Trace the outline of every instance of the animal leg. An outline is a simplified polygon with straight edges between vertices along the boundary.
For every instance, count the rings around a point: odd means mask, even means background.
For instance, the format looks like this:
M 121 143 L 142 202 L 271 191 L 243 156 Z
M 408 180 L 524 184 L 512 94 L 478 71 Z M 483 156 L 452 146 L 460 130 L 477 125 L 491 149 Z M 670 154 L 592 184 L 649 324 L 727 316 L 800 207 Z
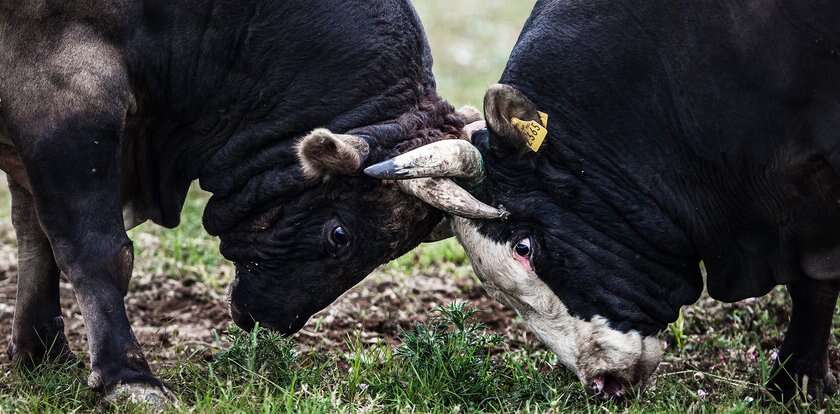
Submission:
M 8 355 L 13 361 L 29 365 L 37 365 L 45 360 L 62 361 L 74 359 L 65 336 L 59 300 L 59 272 L 49 243 L 41 228 L 35 213 L 35 207 L 31 196 L 28 191 L 14 181 L 10 179 L 9 186 L 12 198 L 12 219 L 18 242 L 18 279 L 12 338 L 8 350 Z
M 794 306 L 793 307 L 790 323 L 776 364 L 774 377 L 770 380 L 769 389 L 780 400 L 787 401 L 805 392 L 820 403 L 825 396 L 833 394 L 836 390 L 836 381 L 829 367 L 828 352 L 831 337 L 832 319 L 840 285 L 835 281 L 821 281 L 810 279 L 804 279 L 787 286 Z

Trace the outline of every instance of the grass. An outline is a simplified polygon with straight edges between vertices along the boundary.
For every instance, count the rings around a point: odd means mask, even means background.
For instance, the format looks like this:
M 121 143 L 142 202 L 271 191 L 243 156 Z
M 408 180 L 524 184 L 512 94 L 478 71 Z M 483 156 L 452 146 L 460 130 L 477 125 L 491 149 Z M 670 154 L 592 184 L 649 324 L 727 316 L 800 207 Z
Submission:
M 214 355 L 209 363 L 197 353 L 177 365 L 160 370 L 161 377 L 178 395 L 183 407 L 175 408 L 171 412 L 350 412 L 365 411 L 400 412 L 449 412 L 457 408 L 466 411 L 511 411 L 530 407 L 533 412 L 551 407 L 561 389 L 553 385 L 556 373 L 542 374 L 553 364 L 553 356 L 546 353 L 529 354 L 514 353 L 493 357 L 492 352 L 501 339 L 473 320 L 474 311 L 456 303 L 436 310 L 436 317 L 428 324 L 419 325 L 401 335 L 402 344 L 394 349 L 386 345 L 362 346 L 355 338 L 349 338 L 350 352 L 343 354 L 302 354 L 297 352 L 294 341 L 260 329 L 247 333 L 231 327 L 226 334 L 230 343 L 228 348 Z M 10 383 L 0 402 L 0 410 L 24 412 L 60 412 L 99 409 L 95 396 L 82 385 L 83 370 L 74 365 L 52 366 L 47 365 L 33 372 L 18 371 L 9 376 Z M 142 407 L 124 405 L 110 408 L 114 412 L 142 411 Z
M 432 46 L 435 62 L 435 71 L 440 93 L 454 105 L 471 105 L 481 109 L 484 95 L 489 85 L 498 82 L 519 33 L 536 1 L 530 0 L 467 0 L 461 1 L 439 0 L 415 0 L 414 4 L 422 19 Z
M 570 373 L 555 368 L 556 358 L 548 352 L 497 352 L 502 338 L 476 321 L 476 311 L 459 302 L 435 309 L 431 321 L 402 332 L 399 346 L 377 345 L 363 346 L 357 338 L 348 338 L 349 351 L 345 353 L 300 353 L 293 340 L 259 329 L 246 333 L 232 327 L 225 333 L 230 346 L 209 358 L 198 352 L 188 355 L 179 363 L 160 369 L 159 374 L 178 396 L 180 405 L 169 410 L 174 413 L 197 412 L 331 413 L 338 412 L 413 412 L 436 413 L 465 412 L 625 412 L 630 413 L 669 412 L 814 412 L 815 406 L 793 404 L 786 407 L 764 400 L 759 383 L 769 377 L 769 360 L 761 359 L 749 379 L 735 379 L 724 372 L 685 370 L 664 374 L 653 388 L 624 402 L 606 402 L 587 396 Z M 102 407 L 92 392 L 82 385 L 85 370 L 76 365 L 46 365 L 34 371 L 17 371 L 7 374 L 0 389 L 0 412 L 81 412 L 107 409 L 111 412 L 144 412 L 144 408 L 130 405 Z M 826 413 L 840 409 L 836 401 L 830 401 Z
M 395 345 L 350 335 L 343 346 L 330 351 L 304 351 L 296 341 L 258 330 L 248 334 L 229 327 L 214 343 L 182 346 L 172 358 L 157 362 L 156 371 L 178 396 L 181 404 L 171 412 L 289 412 L 314 413 L 355 412 L 581 412 L 674 413 L 810 412 L 819 409 L 811 405 L 794 404 L 787 407 L 765 401 L 762 385 L 770 375 L 773 351 L 778 347 L 789 310 L 785 294 L 778 290 L 766 298 L 727 305 L 705 299 L 687 309 L 662 337 L 671 344 L 656 385 L 624 402 L 605 402 L 587 397 L 573 375 L 556 365 L 556 358 L 546 350 L 513 348 L 497 332 L 481 325 L 476 318 L 483 312 L 455 303 L 437 309 L 430 320 L 403 330 Z M 487 86 L 497 81 L 519 31 L 534 2 L 515 0 L 420 0 L 414 1 L 427 29 L 436 58 L 435 68 L 441 93 L 454 104 L 479 106 Z M 136 274 L 196 280 L 220 292 L 232 278 L 232 266 L 218 255 L 218 241 L 202 231 L 201 216 L 208 195 L 194 188 L 183 211 L 181 227 L 170 231 L 145 224 L 130 232 L 136 248 Z M 102 409 L 95 395 L 84 385 L 88 370 L 81 365 L 49 365 L 30 371 L 0 371 L 0 413 L 30 413 L 96 412 Z M 431 271 L 456 277 L 472 277 L 467 257 L 455 241 L 449 240 L 423 246 L 384 267 L 383 271 L 407 276 Z M 8 218 L 8 193 L 0 191 L 0 217 Z M 143 407 L 121 406 L 107 408 L 112 412 L 143 412 Z M 840 412 L 840 400 L 834 398 L 824 408 L 825 412 Z M 835 336 L 840 335 L 840 314 L 836 315 Z

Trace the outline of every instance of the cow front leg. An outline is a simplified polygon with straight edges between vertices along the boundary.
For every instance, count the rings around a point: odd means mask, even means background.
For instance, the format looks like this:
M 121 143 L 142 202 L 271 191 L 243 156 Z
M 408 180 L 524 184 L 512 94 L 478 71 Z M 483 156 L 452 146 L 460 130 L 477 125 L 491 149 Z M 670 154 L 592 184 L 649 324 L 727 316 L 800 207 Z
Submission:
M 16 301 L 12 332 L 12 339 L 9 345 L 8 354 L 12 361 L 28 365 L 37 365 L 45 360 L 62 362 L 74 359 L 65 336 L 59 298 L 59 282 L 60 272 L 55 262 L 49 242 L 38 223 L 32 198 L 28 191 L 10 178 L 9 187 L 12 199 L 12 220 L 18 242 L 18 272 Z
M 809 279 L 804 279 L 788 286 L 793 305 L 790 323 L 774 370 L 775 374 L 769 385 L 770 391 L 780 400 L 787 401 L 804 392 L 819 402 L 836 391 L 836 381 L 829 367 L 828 352 L 831 338 L 832 320 L 839 289 L 838 283 L 833 281 L 820 281 Z
M 102 128 L 108 121 L 94 118 L 98 127 L 89 129 L 73 128 L 60 131 L 61 140 L 44 139 L 28 157 L 28 169 L 39 219 L 50 241 L 58 267 L 70 280 L 85 323 L 88 339 L 91 367 L 88 383 L 94 390 L 104 393 L 107 400 L 118 398 L 155 405 L 165 404 L 170 397 L 164 386 L 154 377 L 129 324 L 124 304 L 133 265 L 133 249 L 124 227 L 120 206 L 119 173 L 117 152 L 120 128 Z M 66 147 L 68 141 L 89 146 L 81 159 L 75 159 L 78 155 Z
M 50 241 L 57 264 L 70 281 L 85 321 L 91 362 L 90 387 L 105 394 L 106 399 L 124 399 L 154 405 L 165 404 L 170 398 L 164 386 L 154 377 L 129 324 L 124 304 L 133 265 L 133 249 L 123 224 L 120 201 L 118 153 L 122 122 L 94 115 L 85 118 L 96 124 L 92 127 L 72 122 L 52 136 L 43 138 L 26 156 L 27 168 L 41 224 Z
M 12 135 L 24 161 L 39 221 L 52 249 L 56 264 L 70 281 L 84 320 L 87 333 L 91 368 L 88 383 L 95 390 L 104 394 L 106 399 L 125 399 L 155 406 L 167 404 L 172 398 L 163 385 L 153 374 L 130 327 L 124 304 L 133 265 L 133 248 L 124 228 L 120 199 L 120 142 L 129 105 L 121 99 L 104 95 L 94 98 L 82 96 L 72 102 L 75 106 L 62 106 L 63 100 L 56 103 L 44 102 L 44 115 L 34 111 L 27 112 L 22 120 L 13 119 Z M 128 91 L 123 86 L 114 85 L 109 88 L 102 88 L 99 92 Z M 73 91 L 62 91 L 62 98 Z

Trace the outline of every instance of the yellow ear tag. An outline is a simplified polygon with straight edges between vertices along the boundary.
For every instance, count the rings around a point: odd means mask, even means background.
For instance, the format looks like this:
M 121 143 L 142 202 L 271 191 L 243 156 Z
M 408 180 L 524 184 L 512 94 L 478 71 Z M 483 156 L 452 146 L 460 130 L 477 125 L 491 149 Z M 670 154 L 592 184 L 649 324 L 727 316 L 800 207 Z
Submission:
M 541 122 L 533 121 L 524 121 L 515 117 L 511 119 L 511 124 L 527 138 L 527 146 L 534 152 L 538 152 L 543 144 L 548 134 L 548 115 L 543 112 L 538 112 Z

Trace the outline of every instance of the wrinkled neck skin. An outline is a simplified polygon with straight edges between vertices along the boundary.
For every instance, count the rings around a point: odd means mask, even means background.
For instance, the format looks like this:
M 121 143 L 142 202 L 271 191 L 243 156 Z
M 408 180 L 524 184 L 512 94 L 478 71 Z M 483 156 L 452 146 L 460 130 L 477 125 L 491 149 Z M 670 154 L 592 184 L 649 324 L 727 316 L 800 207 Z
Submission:
M 214 195 L 206 211 L 205 224 L 209 233 L 220 234 L 275 201 L 315 188 L 318 183 L 306 182 L 298 170 L 293 145 L 314 128 L 325 127 L 336 133 L 354 133 L 371 142 L 370 163 L 437 139 L 458 136 L 459 122 L 448 105 L 436 96 L 430 53 L 422 26 L 408 1 L 389 1 L 373 5 L 366 2 L 336 2 L 205 2 L 192 9 L 162 3 L 146 8 L 143 25 L 130 37 L 128 58 L 137 95 L 138 111 L 129 121 L 134 135 L 125 154 L 136 154 L 131 162 L 140 177 L 126 187 L 138 187 L 146 205 L 154 206 L 144 215 L 165 226 L 176 227 L 189 183 L 198 178 L 202 187 Z
M 436 95 L 430 51 L 421 23 L 408 0 L 318 0 L 216 2 L 200 0 L 191 8 L 176 2 L 146 2 L 142 24 L 131 37 L 127 60 L 135 90 L 138 110 L 129 123 L 132 136 L 124 155 L 135 179 L 123 187 L 136 199 L 135 217 L 175 227 L 191 181 L 213 194 L 205 209 L 202 223 L 209 234 L 219 236 L 222 255 L 236 264 L 236 277 L 230 289 L 231 317 L 246 330 L 256 322 L 285 334 L 295 333 L 306 321 L 382 264 L 419 244 L 439 223 L 443 214 L 401 191 L 397 185 L 348 171 L 324 170 L 308 179 L 302 174 L 295 145 L 316 128 L 328 128 L 331 134 L 351 134 L 367 143 L 370 149 L 362 167 L 436 140 L 462 137 L 464 119 Z M 346 234 L 342 242 L 332 238 L 340 229 Z
M 373 191 L 379 187 L 393 187 L 395 192 L 399 192 L 392 183 L 385 183 L 359 175 L 343 177 L 333 176 L 324 181 L 304 178 L 296 155 L 295 146 L 301 136 L 310 131 L 305 130 L 285 136 L 273 135 L 262 142 L 262 146 L 254 148 L 253 141 L 260 141 L 256 136 L 229 142 L 204 162 L 200 176 L 202 188 L 214 193 L 205 211 L 204 224 L 210 233 L 216 235 L 221 234 L 257 213 L 264 212 L 266 205 L 277 204 L 279 200 L 300 198 L 304 192 L 317 191 L 336 191 L 326 189 L 348 187 L 344 191 L 352 192 Z M 435 94 L 415 98 L 412 104 L 404 108 L 405 112 L 391 120 L 374 122 L 364 109 L 352 111 L 364 126 L 353 128 L 337 125 L 326 127 L 340 133 L 346 132 L 363 138 L 369 142 L 371 151 L 366 164 L 372 164 L 437 140 L 459 138 L 464 124 L 448 104 Z

